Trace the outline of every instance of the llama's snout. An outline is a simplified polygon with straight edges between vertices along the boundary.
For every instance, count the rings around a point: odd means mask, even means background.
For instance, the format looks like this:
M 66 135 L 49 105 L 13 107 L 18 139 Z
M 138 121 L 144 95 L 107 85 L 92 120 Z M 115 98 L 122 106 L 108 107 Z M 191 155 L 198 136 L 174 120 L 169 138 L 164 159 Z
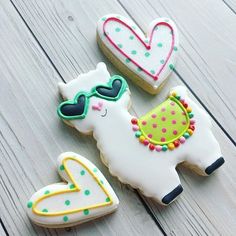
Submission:
M 103 106 L 103 102 L 99 101 L 101 102 L 99 102 L 96 104 L 92 105 L 92 109 L 94 110 L 101 111 L 101 110 Z

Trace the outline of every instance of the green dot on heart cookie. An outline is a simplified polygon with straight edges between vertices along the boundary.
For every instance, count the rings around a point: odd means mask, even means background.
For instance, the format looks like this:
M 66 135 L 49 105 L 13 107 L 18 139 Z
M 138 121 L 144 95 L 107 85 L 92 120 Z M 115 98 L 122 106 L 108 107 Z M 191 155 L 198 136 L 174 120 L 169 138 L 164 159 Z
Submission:
M 161 42 L 157 44 L 158 47 L 162 47 L 163 45 Z
M 84 193 L 86 196 L 90 195 L 90 189 L 89 191 L 88 189 L 84 191 Z
M 118 27 L 116 28 L 115 29 L 116 32 L 120 32 L 122 30 Z
M 132 55 L 136 55 L 137 53 L 137 51 L 136 50 L 132 50 L 131 53 Z
M 145 55 L 144 53 L 145 57 L 149 57 L 150 55 L 150 53 L 149 52 L 145 52 Z

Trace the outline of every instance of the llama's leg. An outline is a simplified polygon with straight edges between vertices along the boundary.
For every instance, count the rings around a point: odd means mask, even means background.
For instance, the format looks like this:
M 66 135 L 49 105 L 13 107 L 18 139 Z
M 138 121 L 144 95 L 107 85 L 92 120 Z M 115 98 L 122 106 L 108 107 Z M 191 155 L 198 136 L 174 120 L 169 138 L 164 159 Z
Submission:
M 220 147 L 212 132 L 209 131 L 203 138 L 201 142 L 197 143 L 194 145 L 194 149 L 189 155 L 187 159 L 187 162 L 191 164 L 196 171 L 197 172 L 202 175 L 209 175 L 222 165 L 223 165 L 224 161 L 224 159 L 221 152 Z

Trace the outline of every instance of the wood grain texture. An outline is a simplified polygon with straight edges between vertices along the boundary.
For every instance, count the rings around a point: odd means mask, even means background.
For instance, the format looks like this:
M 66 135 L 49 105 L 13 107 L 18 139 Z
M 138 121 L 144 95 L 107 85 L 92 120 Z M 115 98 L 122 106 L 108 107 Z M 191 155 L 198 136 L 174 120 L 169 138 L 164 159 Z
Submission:
M 72 129 L 63 124 L 57 117 L 56 110 L 59 100 L 57 89 L 57 83 L 62 80 L 38 45 L 11 4 L 7 1 L 1 1 L 0 6 L 0 60 L 1 80 L 0 92 L 1 96 L 0 113 L 0 190 L 1 194 L 0 203 L 0 212 L 2 221 L 10 235 L 113 235 L 117 235 L 121 232 L 125 235 L 143 235 L 147 233 L 151 235 L 162 235 L 160 231 L 144 207 L 134 191 L 126 186 L 120 184 L 118 180 L 110 176 L 101 161 L 93 139 L 80 135 Z M 68 230 L 49 230 L 38 227 L 31 223 L 26 214 L 26 204 L 31 195 L 38 189 L 46 185 L 60 181 L 56 171 L 56 164 L 57 156 L 63 151 L 75 151 L 93 161 L 104 174 L 113 187 L 121 202 L 117 212 L 106 217 Z
M 15 5 L 38 40 L 60 73 L 67 81 L 75 78 L 78 74 L 94 68 L 96 63 L 100 61 L 104 61 L 108 64 L 111 71 L 116 72 L 112 66 L 106 60 L 96 46 L 95 35 L 96 23 L 99 17 L 112 12 L 127 15 L 132 13 L 142 27 L 158 15 L 153 11 L 147 10 L 147 6 L 137 1 L 130 1 L 121 5 L 114 1 L 105 1 L 101 2 L 93 1 L 78 1 L 74 0 L 66 1 L 28 1 L 27 4 L 21 1 L 14 0 Z M 164 229 L 168 235 L 187 235 L 191 234 L 208 235 L 232 235 L 236 230 L 236 226 L 234 221 L 236 201 L 235 200 L 235 171 L 236 164 L 234 160 L 236 156 L 235 148 L 222 132 L 216 124 L 214 124 L 214 132 L 221 143 L 222 149 L 227 161 L 224 167 L 216 174 L 208 178 L 200 177 L 190 173 L 188 170 L 181 169 L 180 175 L 185 190 L 180 200 L 176 202 L 166 209 L 159 206 L 150 199 L 143 198 L 149 205 L 154 212 L 156 218 Z M 232 131 L 234 131 L 232 115 L 222 104 L 222 99 L 220 95 L 224 92 L 228 96 L 223 97 L 232 105 L 230 99 L 226 98 L 232 94 L 232 87 L 226 86 L 224 91 L 217 90 L 219 85 L 217 80 L 208 80 L 208 77 L 213 78 L 217 75 L 212 66 L 205 65 L 203 69 L 198 69 L 196 65 L 203 62 L 194 48 L 191 49 L 189 39 L 185 39 L 182 49 L 181 58 L 177 67 L 183 77 L 186 78 L 192 77 L 188 81 L 191 88 L 198 93 L 199 97 L 206 103 L 212 113 L 226 126 Z M 132 112 L 138 115 L 143 114 L 162 101 L 170 87 L 181 83 L 176 75 L 172 75 L 171 79 L 160 94 L 155 97 L 148 95 L 129 82 L 133 100 Z M 88 143 L 87 148 L 82 150 L 86 153 L 91 150 L 90 144 L 86 138 L 83 143 Z M 63 126 L 65 134 L 73 131 Z M 218 58 L 218 54 L 211 53 L 211 57 Z M 230 53 L 229 55 L 234 59 L 234 55 Z M 176 20 L 181 21 L 180 15 Z M 226 117 L 230 119 L 225 123 Z M 136 6 L 130 9 L 129 6 Z M 184 31 L 181 28 L 181 35 Z M 223 45 L 229 50 L 227 45 Z M 187 28 L 190 32 L 194 31 Z M 160 14 L 164 14 L 163 10 Z M 73 135 L 78 135 L 73 132 Z
M 236 16 L 236 2 L 233 0 L 223 0 L 223 2 L 228 6 L 226 7 L 230 7 L 229 8 Z

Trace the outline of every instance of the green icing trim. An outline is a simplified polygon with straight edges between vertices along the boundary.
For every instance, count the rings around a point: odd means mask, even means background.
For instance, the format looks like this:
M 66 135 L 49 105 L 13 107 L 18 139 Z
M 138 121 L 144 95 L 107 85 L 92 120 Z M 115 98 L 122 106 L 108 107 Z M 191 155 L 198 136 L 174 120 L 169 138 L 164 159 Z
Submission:
M 57 109 L 57 113 L 59 117 L 66 120 L 83 119 L 86 117 L 88 111 L 89 103 L 89 98 L 93 96 L 110 101 L 116 101 L 120 99 L 120 98 L 128 88 L 127 81 L 126 83 L 125 79 L 118 75 L 113 75 L 115 76 L 112 76 L 106 86 L 111 87 L 114 80 L 115 80 L 119 79 L 122 83 L 122 85 L 118 94 L 116 97 L 109 97 L 99 94 L 96 89 L 97 87 L 104 86 L 104 84 L 100 84 L 94 87 L 89 91 L 91 92 L 81 92 L 77 93 L 74 99 L 65 101 L 60 104 Z M 69 104 L 73 105 L 76 104 L 78 99 L 81 95 L 84 95 L 85 97 L 85 106 L 83 114 L 79 115 L 71 116 L 65 116 L 63 113 L 62 115 L 61 108 L 65 105 L 69 105 Z

